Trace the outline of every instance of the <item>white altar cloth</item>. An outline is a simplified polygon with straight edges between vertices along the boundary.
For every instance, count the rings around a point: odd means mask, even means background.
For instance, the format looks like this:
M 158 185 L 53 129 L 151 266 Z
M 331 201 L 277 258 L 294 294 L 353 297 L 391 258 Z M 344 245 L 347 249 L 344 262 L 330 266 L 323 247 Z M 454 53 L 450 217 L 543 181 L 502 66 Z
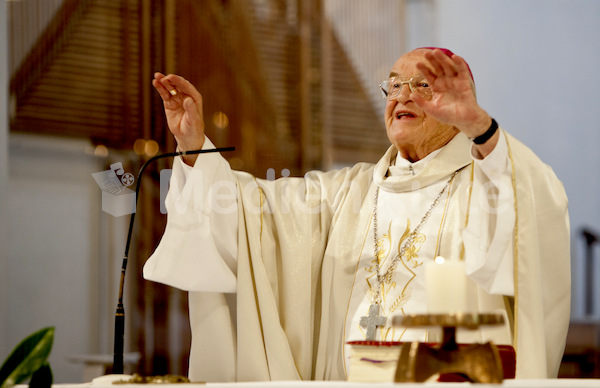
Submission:
M 58 388 L 82 388 L 86 387 L 117 388 L 161 387 L 176 388 L 355 388 L 390 387 L 413 388 L 433 387 L 436 386 L 442 388 L 465 388 L 471 386 L 478 388 L 505 388 L 593 388 L 600 388 L 600 379 L 560 379 L 528 380 L 522 379 L 520 380 L 505 380 L 502 385 L 497 385 L 462 383 L 439 383 L 435 382 L 425 383 L 359 383 L 339 381 L 286 381 L 264 382 L 220 383 L 194 384 L 137 384 L 99 385 L 90 383 L 80 384 L 58 384 L 52 386 Z M 27 388 L 27 385 L 20 385 L 19 388 Z

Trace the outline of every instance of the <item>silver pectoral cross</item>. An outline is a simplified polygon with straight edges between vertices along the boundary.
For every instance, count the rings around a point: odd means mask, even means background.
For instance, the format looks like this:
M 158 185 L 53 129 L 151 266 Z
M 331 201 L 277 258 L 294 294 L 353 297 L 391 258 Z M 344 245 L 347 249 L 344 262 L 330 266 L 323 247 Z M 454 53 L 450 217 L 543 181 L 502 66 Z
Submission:
M 382 316 L 379 316 L 379 304 L 375 303 L 370 305 L 369 310 L 368 316 L 362 316 L 360 319 L 360 326 L 367 329 L 366 340 L 370 341 L 374 341 L 376 338 L 376 331 L 377 327 L 381 327 L 385 326 L 386 322 L 386 317 Z

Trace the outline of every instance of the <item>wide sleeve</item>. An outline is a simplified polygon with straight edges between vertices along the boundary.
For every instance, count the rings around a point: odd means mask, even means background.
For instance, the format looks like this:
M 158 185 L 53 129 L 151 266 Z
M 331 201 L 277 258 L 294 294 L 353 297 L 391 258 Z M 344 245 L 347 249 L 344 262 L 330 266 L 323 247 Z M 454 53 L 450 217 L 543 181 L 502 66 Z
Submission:
M 168 194 L 166 198 L 167 218 L 167 225 L 161 241 L 155 251 L 145 264 L 143 272 L 145 279 L 155 281 L 188 291 L 236 293 L 236 268 L 238 223 L 237 192 L 235 180 L 230 166 L 220 154 L 211 153 L 199 156 L 193 167 L 187 165 L 179 158 L 175 158 Z M 215 148 L 213 144 L 206 138 L 204 149 Z
M 238 263 L 237 321 L 244 323 L 237 328 L 238 381 L 270 380 L 307 380 L 313 378 L 314 358 L 319 337 L 327 335 L 321 331 L 322 299 L 331 280 L 322 281 L 324 260 L 331 245 L 331 226 L 333 222 L 349 222 L 339 220 L 340 212 L 354 221 L 354 204 L 359 211 L 372 178 L 370 166 L 359 164 L 350 169 L 324 172 L 313 171 L 300 178 L 286 178 L 268 182 L 244 173 L 235 173 L 239 189 L 240 218 Z M 333 248 L 341 260 L 350 259 L 349 255 L 339 254 L 348 251 L 354 234 L 348 233 L 347 242 Z M 329 359 L 336 360 L 337 353 Z M 331 265 L 333 257 L 326 261 Z
M 571 294 L 570 229 L 568 211 L 568 201 L 564 187 L 550 167 L 539 160 L 532 151 L 515 139 L 509 137 L 515 168 L 518 217 L 518 248 L 516 252 L 516 291 L 515 300 L 516 316 L 515 323 L 516 333 L 515 338 L 517 354 L 517 378 L 555 378 L 558 373 L 564 350 L 570 319 L 570 308 Z
M 509 159 L 505 133 L 501 130 L 497 146 L 490 154 L 483 159 L 474 158 L 473 182 L 468 214 L 468 222 L 463 233 L 466 271 L 470 278 L 490 294 L 513 296 L 514 292 L 513 233 L 515 224 L 514 193 L 512 185 L 512 170 Z

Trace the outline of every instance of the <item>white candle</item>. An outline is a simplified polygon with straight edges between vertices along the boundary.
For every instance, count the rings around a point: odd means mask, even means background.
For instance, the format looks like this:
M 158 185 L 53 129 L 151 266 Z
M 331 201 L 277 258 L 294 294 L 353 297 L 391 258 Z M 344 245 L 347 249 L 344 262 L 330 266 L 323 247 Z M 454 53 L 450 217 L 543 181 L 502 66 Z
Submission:
M 425 281 L 427 296 L 428 311 L 432 314 L 441 314 L 462 312 L 466 312 L 467 308 L 467 282 L 464 262 L 457 260 L 449 260 L 439 256 L 432 262 L 425 265 Z

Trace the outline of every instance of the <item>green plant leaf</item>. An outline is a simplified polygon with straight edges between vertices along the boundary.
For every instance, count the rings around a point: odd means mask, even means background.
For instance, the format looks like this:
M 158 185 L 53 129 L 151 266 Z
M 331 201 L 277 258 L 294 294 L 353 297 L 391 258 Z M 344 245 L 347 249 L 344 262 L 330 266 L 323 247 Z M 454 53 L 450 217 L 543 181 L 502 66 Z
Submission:
M 26 338 L 17 346 L 6 360 L 0 369 L 0 388 L 7 388 L 20 383 L 30 377 L 47 362 L 46 360 L 50 353 L 53 342 L 54 334 L 54 327 L 47 327 L 32 334 Z
M 53 375 L 49 364 L 46 361 L 41 367 L 34 372 L 31 378 L 29 385 L 30 388 L 50 388 L 52 384 L 53 380 Z

